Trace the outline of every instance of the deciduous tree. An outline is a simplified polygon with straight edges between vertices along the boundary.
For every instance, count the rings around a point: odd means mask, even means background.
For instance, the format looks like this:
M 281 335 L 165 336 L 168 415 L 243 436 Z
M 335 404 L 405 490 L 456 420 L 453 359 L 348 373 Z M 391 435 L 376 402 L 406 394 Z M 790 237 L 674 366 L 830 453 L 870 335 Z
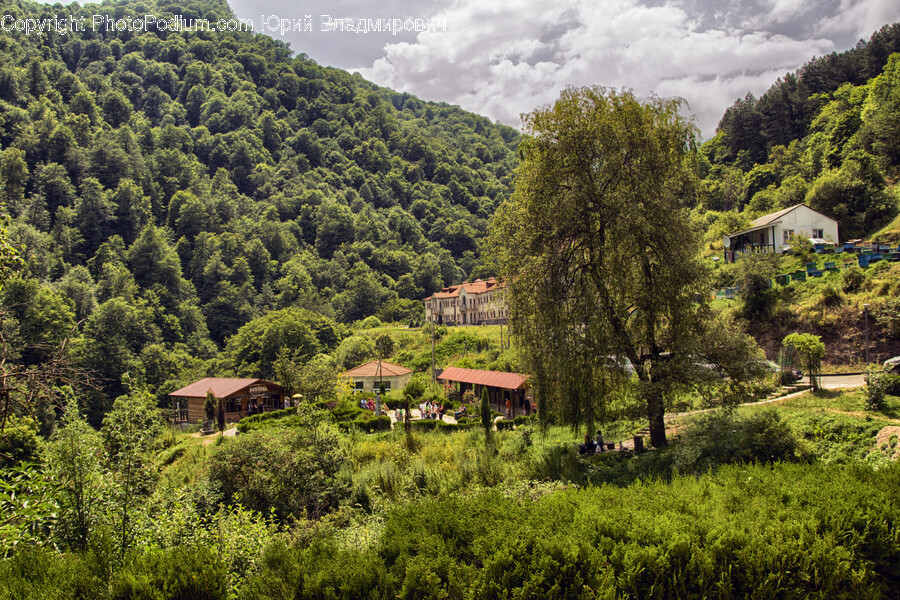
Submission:
M 808 374 L 813 390 L 818 390 L 818 377 L 820 369 L 821 361 L 825 354 L 825 348 L 824 344 L 819 337 L 813 334 L 803 333 L 792 333 L 784 338 L 782 345 L 787 347 L 791 347 L 801 355 L 806 366 Z
M 703 301 L 707 294 L 706 272 L 697 258 L 697 243 L 685 208 L 693 203 L 695 179 L 692 163 L 697 129 L 681 115 L 682 101 L 652 98 L 642 103 L 630 93 L 593 87 L 567 89 L 553 106 L 533 112 L 524 118 L 527 137 L 520 149 L 521 162 L 513 198 L 503 205 L 493 221 L 489 248 L 508 283 L 511 325 L 534 379 L 541 414 L 546 417 L 549 404 L 554 404 L 563 421 L 590 426 L 603 410 L 604 398 L 623 376 L 621 370 L 606 368 L 604 357 L 628 357 L 634 368 L 650 425 L 651 444 L 662 447 L 666 442 L 664 416 L 666 395 L 674 389 L 709 379 L 704 373 L 719 371 L 696 366 L 709 363 L 716 347 L 735 345 L 717 344 L 707 348 L 702 342 L 710 312 Z M 739 357 L 729 351 L 721 359 L 730 362 Z

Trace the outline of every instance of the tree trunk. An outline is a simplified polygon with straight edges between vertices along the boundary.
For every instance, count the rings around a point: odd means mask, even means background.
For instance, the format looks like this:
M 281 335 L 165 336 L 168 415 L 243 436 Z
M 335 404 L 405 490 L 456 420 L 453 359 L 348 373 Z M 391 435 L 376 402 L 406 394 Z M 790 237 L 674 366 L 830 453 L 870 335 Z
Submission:
M 661 390 L 653 388 L 656 386 L 651 386 L 647 395 L 647 405 L 650 435 L 650 444 L 657 449 L 667 445 L 664 416 L 665 409 L 664 402 Z

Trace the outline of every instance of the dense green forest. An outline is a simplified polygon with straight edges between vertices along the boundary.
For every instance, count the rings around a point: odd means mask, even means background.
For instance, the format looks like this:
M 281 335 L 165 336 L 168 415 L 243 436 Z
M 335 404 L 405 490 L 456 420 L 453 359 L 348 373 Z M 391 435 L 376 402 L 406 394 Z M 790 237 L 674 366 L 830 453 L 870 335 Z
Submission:
M 477 245 L 495 208 L 509 193 L 519 132 L 448 105 L 431 103 L 375 86 L 357 75 L 321 66 L 268 37 L 247 32 L 95 32 L 88 25 L 83 32 L 28 34 L 13 30 L 0 35 L 0 187 L 10 241 L 22 257 L 21 269 L 3 288 L 4 324 L 24 365 L 43 362 L 65 338 L 73 338 L 66 351 L 76 366 L 99 375 L 93 395 L 98 417 L 126 388 L 123 379 L 156 392 L 170 378 L 232 373 L 274 377 L 272 369 L 250 371 L 231 361 L 225 343 L 244 325 L 261 316 L 305 330 L 306 322 L 350 323 L 377 313 L 385 321 L 419 322 L 423 309 L 420 300 L 443 286 L 487 274 Z M 66 7 L 4 1 L 2 14 L 40 19 L 58 14 L 127 16 L 135 13 L 215 20 L 233 16 L 225 2 L 123 2 Z M 279 345 L 296 348 L 298 362 L 334 349 L 341 335 L 333 333 L 302 345 L 287 332 Z

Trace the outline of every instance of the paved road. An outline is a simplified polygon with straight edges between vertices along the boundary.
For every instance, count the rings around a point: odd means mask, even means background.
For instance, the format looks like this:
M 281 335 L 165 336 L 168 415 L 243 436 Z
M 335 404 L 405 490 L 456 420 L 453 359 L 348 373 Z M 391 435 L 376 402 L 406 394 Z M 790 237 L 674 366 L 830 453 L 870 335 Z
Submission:
M 862 387 L 865 385 L 865 376 L 862 374 L 839 374 L 837 375 L 825 375 L 821 376 L 821 386 L 826 389 L 849 388 Z M 809 385 L 809 377 L 803 377 L 799 383 L 803 385 Z

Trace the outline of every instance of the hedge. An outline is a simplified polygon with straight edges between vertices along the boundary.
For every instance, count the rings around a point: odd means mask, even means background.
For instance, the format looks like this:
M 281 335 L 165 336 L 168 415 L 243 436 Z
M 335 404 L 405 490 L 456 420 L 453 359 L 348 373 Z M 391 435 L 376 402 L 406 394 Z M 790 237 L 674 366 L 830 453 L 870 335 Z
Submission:
M 241 434 L 259 428 L 260 424 L 274 420 L 279 420 L 297 414 L 296 408 L 285 409 L 265 412 L 242 418 L 237 425 L 237 429 Z
M 351 421 L 342 421 L 337 423 L 338 428 L 343 432 L 347 432 L 352 428 L 356 428 L 367 433 L 371 433 L 377 431 L 387 431 L 391 429 L 391 417 L 384 415 L 382 416 L 358 419 Z

